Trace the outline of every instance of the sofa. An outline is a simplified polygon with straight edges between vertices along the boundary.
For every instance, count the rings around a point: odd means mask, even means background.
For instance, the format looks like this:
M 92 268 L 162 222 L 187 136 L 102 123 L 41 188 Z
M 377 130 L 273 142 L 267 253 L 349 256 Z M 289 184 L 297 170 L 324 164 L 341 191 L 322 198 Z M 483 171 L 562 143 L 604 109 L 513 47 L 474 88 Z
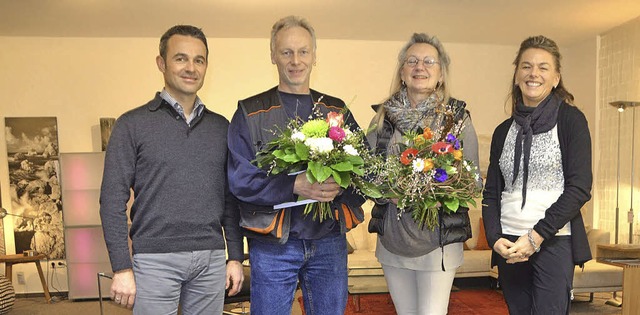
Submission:
M 610 244 L 610 233 L 604 230 L 587 228 L 587 234 L 593 259 L 584 264 L 584 268 L 576 266 L 573 285 L 575 293 L 590 293 L 590 302 L 594 292 L 613 292 L 622 290 L 622 268 L 597 262 L 597 244 Z M 463 265 L 456 271 L 456 278 L 487 277 L 497 280 L 499 276 L 497 268 L 491 268 L 490 258 L 492 250 L 487 247 L 482 225 L 481 214 L 481 209 L 471 209 L 469 213 L 472 229 L 472 238 L 465 242 L 464 259 Z M 371 270 L 382 268 L 375 256 L 376 234 L 368 233 L 367 226 L 371 216 L 370 212 L 372 205 L 370 201 L 365 204 L 365 221 L 347 233 L 347 240 L 352 250 L 348 257 L 348 267 L 350 271 L 356 269 L 366 269 Z M 382 275 L 382 271 L 373 274 Z M 478 205 L 482 204 L 478 201 Z

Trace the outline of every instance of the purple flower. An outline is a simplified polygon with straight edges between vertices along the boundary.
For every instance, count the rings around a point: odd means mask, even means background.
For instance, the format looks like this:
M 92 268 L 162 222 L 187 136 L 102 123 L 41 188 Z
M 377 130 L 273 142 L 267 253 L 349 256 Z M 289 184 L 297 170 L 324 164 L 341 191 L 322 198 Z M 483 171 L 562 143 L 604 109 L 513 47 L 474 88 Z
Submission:
M 460 142 L 457 138 L 454 142 L 453 146 L 455 150 L 460 150 L 461 144 L 460 146 Z
M 450 133 L 446 135 L 445 141 L 448 143 L 453 143 L 458 139 L 452 134 Z
M 437 168 L 433 177 L 436 182 L 441 182 L 439 183 L 446 181 L 448 178 L 448 176 L 445 170 L 440 168 Z

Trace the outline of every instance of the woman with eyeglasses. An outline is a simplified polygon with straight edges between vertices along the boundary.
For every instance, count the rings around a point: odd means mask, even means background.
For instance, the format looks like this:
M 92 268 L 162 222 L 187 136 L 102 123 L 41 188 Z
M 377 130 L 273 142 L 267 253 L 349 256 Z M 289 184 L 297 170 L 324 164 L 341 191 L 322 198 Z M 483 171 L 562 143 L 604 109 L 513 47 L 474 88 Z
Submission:
M 514 63 L 515 67 L 511 87 L 512 116 L 496 128 L 492 138 L 489 164 L 483 202 L 483 215 L 486 235 L 489 245 L 493 248 L 492 265 L 498 265 L 499 279 L 510 314 L 569 314 L 575 265 L 581 265 L 592 258 L 580 209 L 589 200 L 592 181 L 591 162 L 591 142 L 587 121 L 583 113 L 573 105 L 573 95 L 567 91 L 562 81 L 559 49 L 555 42 L 543 36 L 536 36 L 523 40 Z
M 440 217 L 440 223 L 449 227 L 430 229 L 414 221 L 410 209 L 398 209 L 396 200 L 377 200 L 372 212 L 369 231 L 378 233 L 376 256 L 383 267 L 385 279 L 398 314 L 447 314 L 449 297 L 456 270 L 463 262 L 463 242 L 472 235 L 467 208 L 461 208 L 454 214 Z M 376 154 L 387 156 L 399 156 L 398 143 L 402 143 L 404 134 L 423 131 L 430 127 L 436 139 L 440 138 L 443 125 L 454 121 L 463 121 L 463 142 L 465 158 L 478 165 L 477 137 L 464 102 L 449 96 L 448 72 L 450 60 L 438 38 L 422 33 L 415 33 L 398 54 L 397 71 L 393 79 L 391 95 L 381 104 L 372 106 L 377 113 L 372 122 L 372 130 L 367 137 Z

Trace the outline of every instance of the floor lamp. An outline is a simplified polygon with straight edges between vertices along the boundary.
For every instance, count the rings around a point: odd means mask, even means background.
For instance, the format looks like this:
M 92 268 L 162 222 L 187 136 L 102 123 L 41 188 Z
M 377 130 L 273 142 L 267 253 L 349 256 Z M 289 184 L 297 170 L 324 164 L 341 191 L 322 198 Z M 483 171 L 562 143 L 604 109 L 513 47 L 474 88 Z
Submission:
M 633 107 L 633 115 L 632 152 L 631 159 L 632 157 L 631 174 L 631 200 L 630 209 L 628 214 L 629 228 L 629 244 L 632 244 L 633 230 L 633 187 L 634 165 L 635 129 L 635 107 L 640 105 L 640 102 L 618 101 L 608 103 L 618 109 L 618 126 L 617 149 L 617 156 L 616 203 L 615 226 L 615 244 L 618 244 L 619 224 L 619 199 L 620 177 L 620 168 L 621 122 L 621 116 L 627 107 Z M 621 299 L 618 299 L 616 292 L 613 292 L 613 297 L 605 302 L 605 304 L 621 307 L 623 303 Z
M 635 163 L 634 159 L 635 157 L 635 107 L 640 106 L 640 102 L 622 101 L 615 101 L 615 102 L 608 103 L 618 109 L 618 121 L 617 166 L 617 174 L 616 205 L 615 228 L 615 243 L 618 244 L 619 224 L 619 198 L 620 176 L 620 162 L 621 118 L 622 113 L 628 108 L 632 108 L 632 134 L 631 157 L 631 202 L 628 214 L 629 230 L 629 235 L 628 240 L 630 245 L 633 240 L 633 220 L 634 216 L 633 207 L 633 195 L 634 191 L 633 186 Z

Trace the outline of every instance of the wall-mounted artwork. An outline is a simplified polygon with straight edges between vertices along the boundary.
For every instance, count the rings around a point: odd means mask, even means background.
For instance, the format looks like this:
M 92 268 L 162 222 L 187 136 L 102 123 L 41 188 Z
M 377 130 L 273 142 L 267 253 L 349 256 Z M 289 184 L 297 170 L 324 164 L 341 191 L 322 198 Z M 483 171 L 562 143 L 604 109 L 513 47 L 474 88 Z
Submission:
M 16 253 L 21 253 L 27 250 L 32 250 L 47 255 L 49 259 L 64 259 L 64 245 L 61 192 L 59 177 L 59 156 L 57 126 L 57 121 L 55 117 L 5 118 L 5 135 L 7 143 L 10 184 L 11 207 L 10 212 L 15 216 L 11 218 L 14 223 L 14 236 Z
M 113 126 L 115 123 L 115 118 L 100 118 L 101 139 L 102 145 L 102 151 L 106 151 L 106 150 L 111 133 Z
M 4 234 L 4 223 L 2 219 L 0 219 L 0 255 L 6 255 L 5 239 Z M 2 208 L 2 190 L 0 185 L 0 208 Z

